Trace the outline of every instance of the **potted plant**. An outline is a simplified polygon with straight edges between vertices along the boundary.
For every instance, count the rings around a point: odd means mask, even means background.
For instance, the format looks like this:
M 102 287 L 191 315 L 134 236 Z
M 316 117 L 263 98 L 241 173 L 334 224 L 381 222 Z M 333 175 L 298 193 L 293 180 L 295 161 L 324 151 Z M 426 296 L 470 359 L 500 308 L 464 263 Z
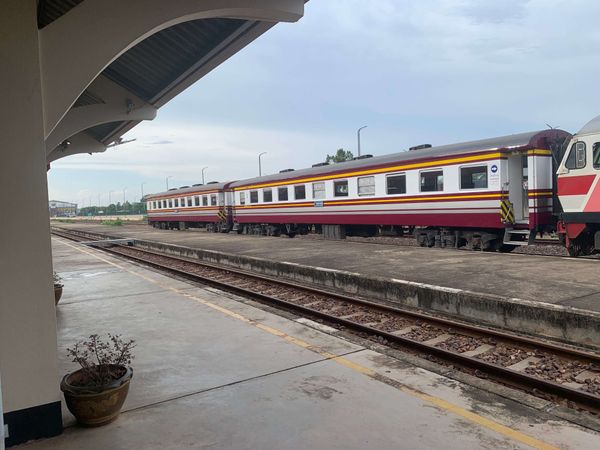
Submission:
M 128 393 L 130 383 L 133 373 L 130 363 L 133 358 L 132 350 L 135 346 L 135 340 L 124 341 L 120 335 L 108 334 L 108 340 L 102 340 L 97 334 L 93 334 L 87 339 L 79 341 L 66 350 L 71 360 L 80 365 L 80 369 L 65 376 L 61 382 L 61 390 L 63 391 L 68 409 L 82 426 L 93 427 L 108 424 L 117 418 Z
M 57 305 L 62 295 L 64 285 L 61 283 L 62 279 L 56 272 L 53 272 L 54 288 L 55 301 L 55 305 Z

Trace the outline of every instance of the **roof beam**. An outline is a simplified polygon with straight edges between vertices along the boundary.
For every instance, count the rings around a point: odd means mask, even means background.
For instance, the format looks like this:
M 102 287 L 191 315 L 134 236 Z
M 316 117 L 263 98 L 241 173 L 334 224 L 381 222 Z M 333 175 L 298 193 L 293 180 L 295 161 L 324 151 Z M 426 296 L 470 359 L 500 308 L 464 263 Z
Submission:
M 47 157 L 60 144 L 74 135 L 93 126 L 110 122 L 151 120 L 155 118 L 157 111 L 155 107 L 145 102 L 121 86 L 101 74 L 87 89 L 96 97 L 102 99 L 103 103 L 82 106 L 71 108 L 48 137 L 45 140 Z
M 272 22 L 295 22 L 303 16 L 304 0 L 171 0 L 167 2 L 161 0 L 86 0 L 39 31 L 40 35 L 40 54 L 43 68 L 42 79 L 44 100 L 45 136 L 49 136 L 79 96 L 101 71 L 124 52 L 147 37 L 161 30 L 185 21 L 220 17 Z
M 84 132 L 80 132 L 69 139 L 68 146 L 66 143 L 55 148 L 47 156 L 47 163 L 50 163 L 64 157 L 76 154 L 89 153 L 99 153 L 103 152 L 107 149 L 106 145 L 98 141 L 88 134 Z

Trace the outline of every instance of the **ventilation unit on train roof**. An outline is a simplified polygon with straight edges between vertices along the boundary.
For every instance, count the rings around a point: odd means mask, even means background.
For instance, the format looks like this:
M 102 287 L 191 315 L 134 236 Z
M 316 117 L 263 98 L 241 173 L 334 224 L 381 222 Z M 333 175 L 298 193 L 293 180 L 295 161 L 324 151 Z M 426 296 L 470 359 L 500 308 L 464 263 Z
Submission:
M 294 171 L 296 169 L 289 168 L 288 169 L 284 169 L 279 171 L 279 173 L 285 173 Z
M 366 154 L 364 155 L 358 156 L 353 158 L 352 160 L 359 160 L 371 158 L 374 156 L 371 154 Z
M 168 191 L 178 190 L 176 189 L 178 188 L 172 188 L 168 189 Z
M 320 162 L 322 163 L 317 163 L 312 165 L 313 169 L 315 167 L 320 167 L 329 165 L 329 163 L 327 162 Z
M 423 145 L 414 146 L 409 148 L 409 151 L 421 150 L 422 149 L 430 148 L 433 146 L 430 144 L 421 144 Z
M 183 186 L 180 186 L 179 189 L 189 188 L 189 186 L 187 185 Z
M 199 184 L 193 184 L 192 187 L 204 186 L 203 185 L 202 183 L 197 183 Z
M 217 184 L 220 182 L 216 181 L 209 181 L 211 182 L 206 183 L 210 185 L 211 184 Z

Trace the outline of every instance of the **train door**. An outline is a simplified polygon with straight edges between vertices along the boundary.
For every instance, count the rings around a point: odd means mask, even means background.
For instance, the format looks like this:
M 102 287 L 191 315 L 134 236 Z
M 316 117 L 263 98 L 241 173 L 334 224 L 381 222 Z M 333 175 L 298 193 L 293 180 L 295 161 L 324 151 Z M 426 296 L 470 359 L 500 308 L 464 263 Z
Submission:
M 528 223 L 529 216 L 528 209 L 528 166 L 526 154 L 515 153 L 508 156 L 508 188 L 509 200 L 513 206 L 514 217 L 515 223 Z

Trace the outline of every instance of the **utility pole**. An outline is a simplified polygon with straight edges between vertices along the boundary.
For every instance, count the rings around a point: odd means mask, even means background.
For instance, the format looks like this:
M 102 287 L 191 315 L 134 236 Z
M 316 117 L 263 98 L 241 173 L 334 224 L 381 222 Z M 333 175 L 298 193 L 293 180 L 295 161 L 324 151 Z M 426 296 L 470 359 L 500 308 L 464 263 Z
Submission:
M 168 182 L 169 178 L 173 178 L 173 176 L 167 176 L 166 179 L 166 188 L 167 192 L 169 188 L 169 184 Z
M 125 204 L 126 200 L 126 193 L 127 189 L 125 186 L 123 189 L 123 204 Z
M 207 170 L 208 166 L 204 166 L 206 167 L 203 167 L 201 171 L 202 173 L 202 183 L 204 186 L 205 182 L 205 177 L 204 172 L 206 168 Z
M 141 184 L 141 201 L 143 201 L 144 195 L 144 185 L 147 183 L 143 182 Z
M 361 135 L 360 133 L 362 129 L 367 128 L 366 124 L 365 126 L 360 127 L 357 131 L 357 144 L 358 155 L 356 156 L 360 157 L 361 155 Z
M 267 154 L 267 152 L 263 152 L 258 155 L 258 156 L 259 176 L 262 176 L 262 174 L 261 159 L 262 155 Z

